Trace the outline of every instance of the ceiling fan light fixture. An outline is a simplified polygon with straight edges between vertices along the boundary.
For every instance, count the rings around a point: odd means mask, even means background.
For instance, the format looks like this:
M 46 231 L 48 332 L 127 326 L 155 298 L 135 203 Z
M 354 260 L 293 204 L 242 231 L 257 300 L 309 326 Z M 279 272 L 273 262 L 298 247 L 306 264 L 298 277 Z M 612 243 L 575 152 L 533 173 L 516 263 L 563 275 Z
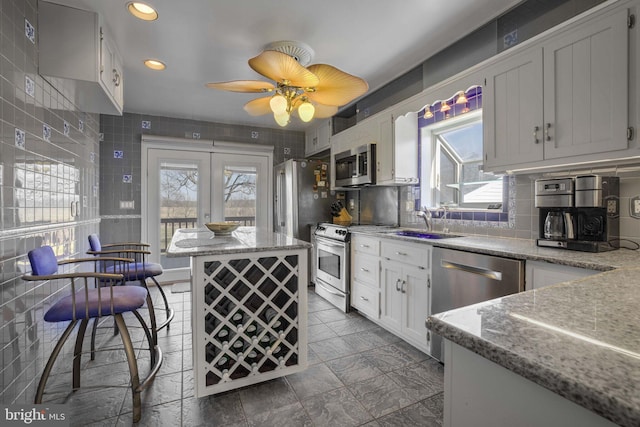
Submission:
M 300 119 L 304 122 L 308 122 L 312 120 L 314 116 L 315 111 L 315 107 L 309 102 L 305 100 L 298 108 L 298 112 Z
M 288 103 L 285 97 L 280 94 L 277 94 L 270 98 L 269 104 L 272 111 L 275 115 L 280 115 L 287 112 Z
M 276 122 L 279 126 L 284 127 L 288 125 L 290 119 L 290 115 L 286 111 L 283 113 L 278 114 L 274 113 L 274 118 Z
M 128 2 L 127 7 L 128 11 L 134 16 L 139 19 L 147 21 L 152 21 L 158 19 L 158 14 L 156 10 L 152 7 L 145 3 L 139 2 Z
M 152 70 L 161 71 L 166 69 L 166 64 L 165 64 L 161 61 L 153 59 L 148 59 L 144 60 L 144 65 Z

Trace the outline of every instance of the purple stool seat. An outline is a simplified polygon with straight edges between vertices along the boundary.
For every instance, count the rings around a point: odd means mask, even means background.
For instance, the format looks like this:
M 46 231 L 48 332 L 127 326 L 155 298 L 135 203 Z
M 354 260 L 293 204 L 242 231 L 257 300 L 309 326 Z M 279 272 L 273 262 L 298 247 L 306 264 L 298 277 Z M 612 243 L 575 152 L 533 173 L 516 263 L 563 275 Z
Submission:
M 99 289 L 91 289 L 87 292 L 89 298 L 85 301 L 86 296 L 84 291 L 75 293 L 75 314 L 73 306 L 73 296 L 69 295 L 60 299 L 45 313 L 44 320 L 48 322 L 56 322 L 106 316 L 132 311 L 138 309 L 144 305 L 147 294 L 147 290 L 141 287 L 124 286 L 113 287 L 113 299 L 110 298 L 110 290 L 105 288 Z M 113 312 L 110 305 L 113 304 Z M 87 304 L 88 306 L 88 317 L 87 314 Z M 100 292 L 101 298 L 97 292 Z
M 147 278 L 157 276 L 163 273 L 161 265 L 156 263 L 146 262 L 139 262 L 135 263 L 130 263 L 123 266 L 119 264 L 107 266 L 105 269 L 107 273 L 123 274 L 125 278 L 125 281 L 136 281 L 143 280 Z

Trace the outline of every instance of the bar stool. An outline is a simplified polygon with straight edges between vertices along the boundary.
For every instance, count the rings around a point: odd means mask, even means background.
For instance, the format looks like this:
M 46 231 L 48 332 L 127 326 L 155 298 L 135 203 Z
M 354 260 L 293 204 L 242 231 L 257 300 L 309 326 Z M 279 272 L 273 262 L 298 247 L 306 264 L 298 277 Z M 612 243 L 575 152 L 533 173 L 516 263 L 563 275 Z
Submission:
M 151 253 L 147 250 L 150 244 L 129 242 L 123 243 L 101 244 L 100 237 L 96 234 L 92 234 L 88 237 L 90 249 L 87 253 L 96 256 L 114 256 L 121 257 L 132 258 L 136 261 L 125 265 L 115 264 L 107 267 L 105 272 L 123 274 L 125 278 L 125 282 L 138 282 L 148 290 L 146 281 L 149 277 L 155 283 L 160 293 L 164 303 L 166 318 L 162 323 L 158 324 L 156 319 L 154 306 L 149 295 L 148 305 L 150 316 L 151 327 L 155 342 L 157 343 L 157 332 L 165 327 L 169 328 L 170 323 L 175 315 L 174 309 L 170 307 L 165 293 L 156 278 L 164 272 L 160 264 L 146 261 L 146 256 Z
M 83 341 L 89 320 L 110 316 L 115 319 L 115 323 L 121 338 L 128 363 L 133 401 L 133 419 L 135 423 L 141 419 L 141 401 L 140 394 L 154 379 L 162 363 L 162 352 L 152 338 L 151 333 L 144 320 L 137 310 L 144 305 L 148 292 L 145 288 L 130 286 L 117 286 L 122 283 L 123 275 L 98 272 L 80 272 L 58 273 L 58 265 L 91 262 L 96 264 L 96 257 L 58 261 L 51 246 L 43 246 L 29 252 L 28 257 L 31 265 L 32 273 L 21 278 L 27 281 L 39 281 L 64 279 L 70 281 L 70 294 L 59 299 L 46 312 L 43 319 L 47 322 L 70 322 L 56 344 L 46 364 L 37 388 L 34 403 L 42 403 L 45 387 L 54 365 L 65 343 L 75 327 L 79 323 L 73 354 L 72 391 L 80 389 L 80 375 Z M 135 352 L 123 314 L 130 311 L 138 320 L 144 330 L 151 354 L 151 364 L 149 373 L 143 381 L 140 380 Z M 111 257 L 109 261 L 129 263 L 130 259 Z M 100 349 L 99 351 L 113 350 L 114 347 Z

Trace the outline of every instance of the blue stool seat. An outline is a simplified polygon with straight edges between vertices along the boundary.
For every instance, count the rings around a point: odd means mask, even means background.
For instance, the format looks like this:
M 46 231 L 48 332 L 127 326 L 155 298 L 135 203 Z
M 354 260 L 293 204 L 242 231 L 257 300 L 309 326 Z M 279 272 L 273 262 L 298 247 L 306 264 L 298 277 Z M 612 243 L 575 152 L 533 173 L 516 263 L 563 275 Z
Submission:
M 141 287 L 123 286 L 118 286 L 110 290 L 106 288 L 92 289 L 87 292 L 88 296 L 85 302 L 85 292 L 77 292 L 75 295 L 75 308 L 74 305 L 74 297 L 70 295 L 64 297 L 59 300 L 45 313 L 44 320 L 48 322 L 56 322 L 99 317 L 112 315 L 127 312 L 141 308 L 144 304 L 147 296 L 147 290 Z M 113 293 L 111 297 L 111 290 Z
M 105 267 L 105 272 L 110 273 L 123 274 L 125 278 L 125 281 L 136 281 L 145 280 L 146 278 L 159 275 L 163 273 L 161 265 L 156 263 L 146 262 L 138 262 L 136 263 L 130 263 L 123 266 L 119 264 L 112 265 Z

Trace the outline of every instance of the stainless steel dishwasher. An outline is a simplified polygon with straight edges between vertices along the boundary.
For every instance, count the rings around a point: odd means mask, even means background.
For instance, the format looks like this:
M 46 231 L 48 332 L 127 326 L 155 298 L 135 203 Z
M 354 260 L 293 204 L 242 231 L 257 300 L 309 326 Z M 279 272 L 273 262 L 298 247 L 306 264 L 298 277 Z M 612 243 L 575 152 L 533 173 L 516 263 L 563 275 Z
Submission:
M 456 250 L 434 247 L 432 255 L 433 261 L 431 299 L 431 314 L 434 314 L 519 292 L 524 291 L 524 261 Z M 439 336 L 431 333 L 431 355 L 439 360 L 443 361 L 443 339 Z

